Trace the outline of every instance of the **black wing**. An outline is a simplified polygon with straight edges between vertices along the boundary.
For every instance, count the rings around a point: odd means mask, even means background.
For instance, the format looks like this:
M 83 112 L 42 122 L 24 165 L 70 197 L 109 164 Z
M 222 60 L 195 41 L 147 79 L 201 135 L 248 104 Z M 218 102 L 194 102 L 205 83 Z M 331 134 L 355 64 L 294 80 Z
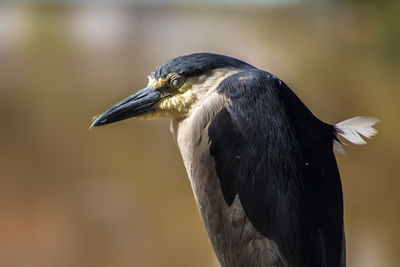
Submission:
M 238 73 L 224 80 L 217 89 L 219 94 L 224 94 L 228 99 L 228 104 L 213 119 L 208 129 L 211 155 L 214 157 L 222 191 L 226 201 L 230 206 L 238 193 L 247 216 L 255 228 L 265 236 L 275 241 L 284 256 L 291 266 L 329 267 L 345 266 L 342 191 L 340 178 L 332 148 L 332 144 L 335 134 L 333 127 L 318 120 L 289 88 L 276 77 L 266 72 L 256 69 Z

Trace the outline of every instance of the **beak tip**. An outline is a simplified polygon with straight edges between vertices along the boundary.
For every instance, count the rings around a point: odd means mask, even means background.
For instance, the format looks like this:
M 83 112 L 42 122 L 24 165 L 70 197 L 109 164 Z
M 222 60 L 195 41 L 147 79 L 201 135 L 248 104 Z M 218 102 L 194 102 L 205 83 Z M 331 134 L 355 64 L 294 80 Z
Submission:
M 92 123 L 90 127 L 90 129 L 91 129 L 95 127 L 103 125 L 107 120 L 108 119 L 101 118 L 104 116 L 100 115 L 95 115 L 92 119 Z

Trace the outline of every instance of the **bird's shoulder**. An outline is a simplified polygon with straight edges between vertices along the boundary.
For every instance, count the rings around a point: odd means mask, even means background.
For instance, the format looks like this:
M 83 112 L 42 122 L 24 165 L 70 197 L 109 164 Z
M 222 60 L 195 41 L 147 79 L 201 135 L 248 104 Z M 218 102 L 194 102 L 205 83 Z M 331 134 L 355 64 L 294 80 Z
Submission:
M 283 82 L 276 76 L 266 71 L 261 70 L 256 68 L 245 68 L 224 79 L 218 87 L 217 91 L 224 93 L 230 96 L 237 96 L 241 93 L 262 93 L 266 90 L 275 88 Z M 238 91 L 239 88 L 245 91 Z

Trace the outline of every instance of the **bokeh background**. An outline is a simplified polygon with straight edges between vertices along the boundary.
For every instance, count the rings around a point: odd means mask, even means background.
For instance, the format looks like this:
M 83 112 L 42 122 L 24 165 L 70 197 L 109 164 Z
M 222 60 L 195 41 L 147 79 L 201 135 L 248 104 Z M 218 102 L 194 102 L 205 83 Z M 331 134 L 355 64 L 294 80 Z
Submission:
M 308 1 L 304 0 L 200 1 L 135 0 L 131 1 L 1 1 L 0 9 L 0 267 L 42 267 L 211 266 L 218 266 L 202 226 L 188 180 L 177 148 L 170 133 L 168 120 L 153 122 L 130 120 L 89 131 L 92 117 L 147 84 L 147 75 L 158 65 L 171 58 L 190 53 L 207 51 L 234 56 L 275 74 L 288 83 L 317 116 L 327 122 L 334 123 L 356 115 L 372 115 L 382 120 L 377 126 L 380 134 L 365 146 L 346 146 L 347 156 L 337 155 L 344 191 L 348 265 L 358 267 L 395 267 L 400 261 L 400 174 L 399 108 L 400 92 L 400 2 L 366 1 Z

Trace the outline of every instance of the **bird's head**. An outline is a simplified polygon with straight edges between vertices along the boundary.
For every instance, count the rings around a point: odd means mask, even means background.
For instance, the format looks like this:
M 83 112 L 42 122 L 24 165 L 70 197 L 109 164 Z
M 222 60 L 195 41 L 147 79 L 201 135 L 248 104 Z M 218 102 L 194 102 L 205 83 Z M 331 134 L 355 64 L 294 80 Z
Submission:
M 97 118 L 91 126 L 91 128 L 103 125 L 133 117 L 148 119 L 157 118 L 182 118 L 186 117 L 190 110 L 211 90 L 215 90 L 220 82 L 240 69 L 253 68 L 252 66 L 242 61 L 226 56 L 208 53 L 198 53 L 175 58 L 168 61 L 149 75 L 148 86 L 117 103 Z

